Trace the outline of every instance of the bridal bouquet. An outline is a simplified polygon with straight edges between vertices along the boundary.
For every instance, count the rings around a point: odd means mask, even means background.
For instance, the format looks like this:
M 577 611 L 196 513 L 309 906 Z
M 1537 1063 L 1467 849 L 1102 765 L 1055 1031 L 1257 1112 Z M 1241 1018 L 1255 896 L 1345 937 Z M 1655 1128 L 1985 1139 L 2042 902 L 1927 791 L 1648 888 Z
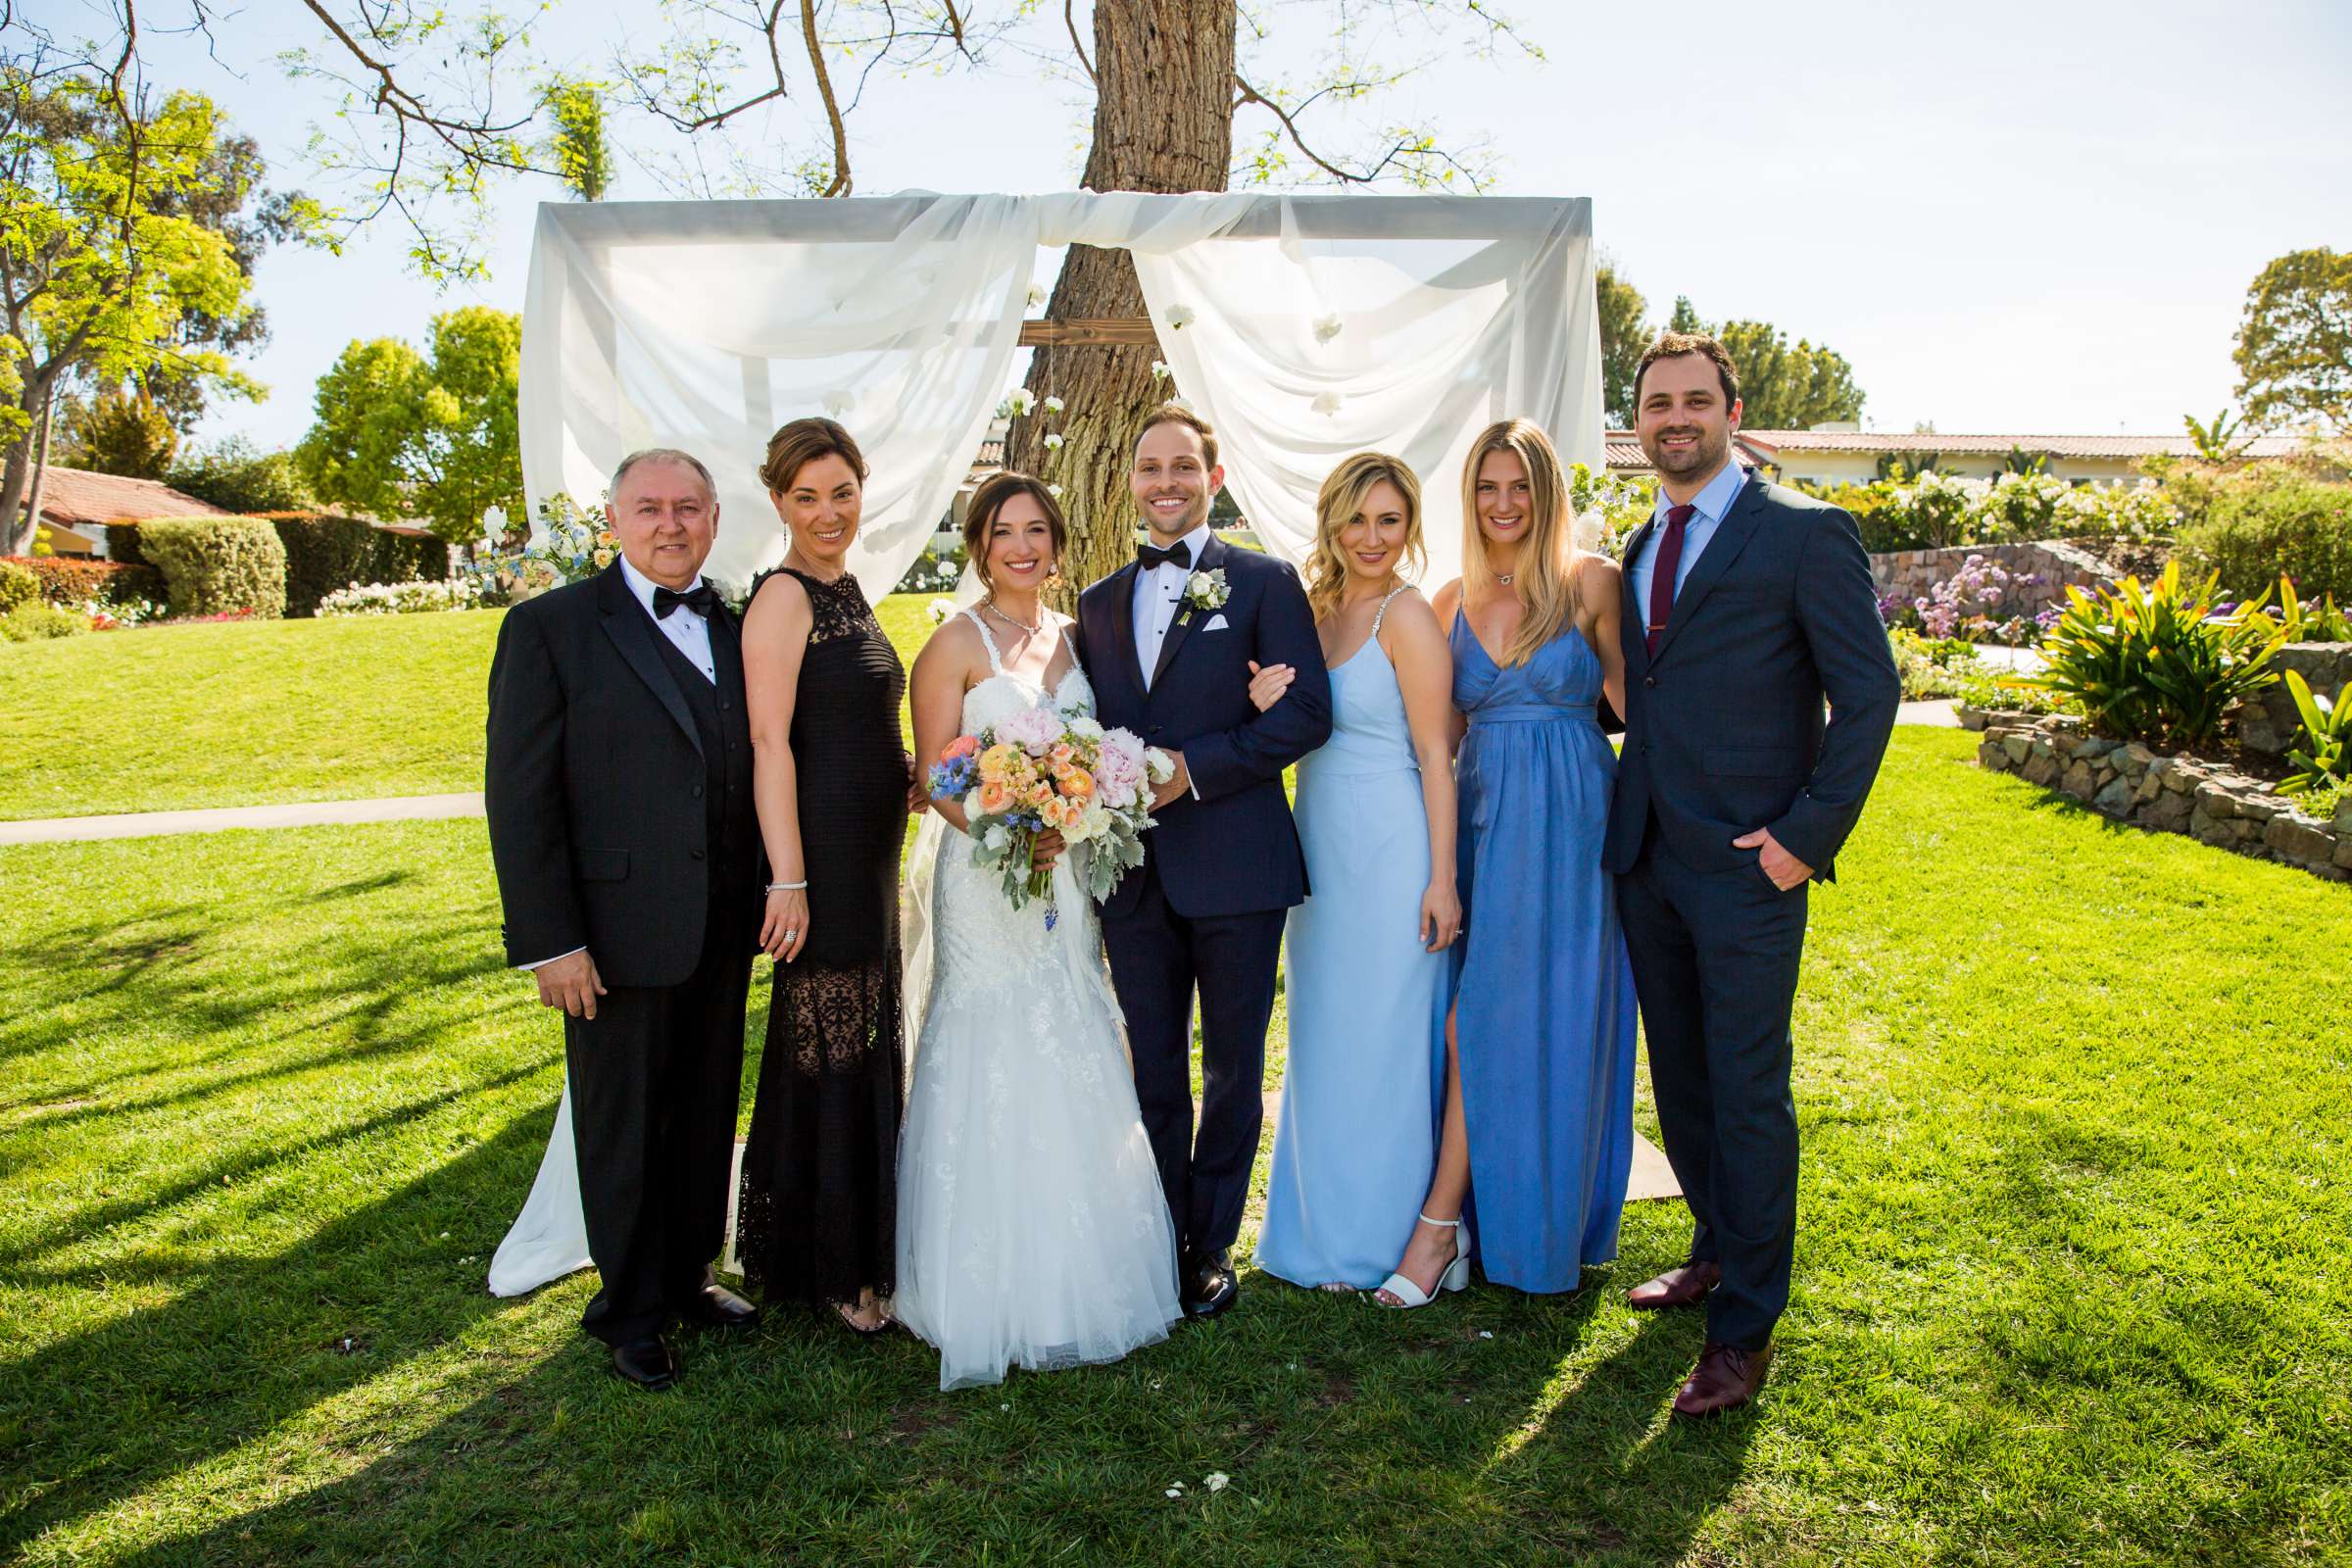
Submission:
M 1107 898 L 1123 873 L 1143 863 L 1142 832 L 1150 825 L 1150 787 L 1173 776 L 1173 760 L 1124 729 L 1106 729 L 1091 717 L 1062 715 L 1043 708 L 1024 710 L 975 735 L 959 735 L 944 749 L 928 774 L 932 797 L 960 803 L 973 844 L 971 863 L 999 872 L 1007 901 L 1017 909 L 1033 899 L 1044 900 L 1049 930 L 1058 918 L 1052 900 L 1051 869 L 1032 868 L 1032 850 L 1039 833 L 1054 829 L 1070 846 L 1091 842 L 1097 849 L 1081 862 L 1089 893 L 1098 903 Z

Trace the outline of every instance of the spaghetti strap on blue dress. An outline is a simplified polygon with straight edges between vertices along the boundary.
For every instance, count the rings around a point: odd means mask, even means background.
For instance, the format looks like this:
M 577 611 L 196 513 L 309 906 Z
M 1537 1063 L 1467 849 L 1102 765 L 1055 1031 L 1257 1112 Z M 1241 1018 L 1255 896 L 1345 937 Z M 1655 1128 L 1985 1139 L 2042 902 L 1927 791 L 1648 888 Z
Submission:
M 1452 951 L 1457 1044 L 1471 1168 L 1471 1235 L 1488 1278 L 1529 1292 L 1572 1292 L 1584 1266 L 1614 1259 L 1633 1149 L 1632 1106 L 1638 1008 L 1612 884 L 1599 862 L 1617 760 L 1596 719 L 1603 673 L 1597 657 L 1573 623 L 1517 667 L 1497 666 L 1458 611 L 1448 635 L 1454 658 L 1453 701 L 1469 722 L 1456 761 L 1464 935 Z M 1445 1042 L 1440 1028 L 1435 1070 L 1443 1082 Z

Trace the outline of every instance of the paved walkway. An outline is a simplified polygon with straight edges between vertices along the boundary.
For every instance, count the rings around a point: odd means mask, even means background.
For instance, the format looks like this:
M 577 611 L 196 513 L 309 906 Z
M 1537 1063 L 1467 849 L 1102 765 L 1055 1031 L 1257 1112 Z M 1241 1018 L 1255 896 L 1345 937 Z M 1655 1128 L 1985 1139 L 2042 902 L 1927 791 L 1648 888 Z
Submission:
M 483 795 L 469 793 L 87 816 L 0 822 L 0 846 L 132 838 L 241 829 L 263 829 L 474 817 L 484 815 Z
M 0 846 L 122 839 L 207 832 L 479 817 L 485 811 L 481 793 L 467 793 L 24 820 L 0 822 Z M 1898 712 L 1897 723 L 1938 727 L 1959 727 L 1952 702 L 1903 703 Z

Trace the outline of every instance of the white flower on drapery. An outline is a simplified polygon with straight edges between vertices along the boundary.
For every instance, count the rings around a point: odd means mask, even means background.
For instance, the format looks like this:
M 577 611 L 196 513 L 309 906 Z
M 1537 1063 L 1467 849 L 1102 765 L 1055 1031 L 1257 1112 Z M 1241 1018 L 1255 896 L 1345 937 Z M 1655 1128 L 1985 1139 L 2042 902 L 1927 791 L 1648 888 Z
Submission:
M 825 393 L 822 404 L 826 414 L 837 420 L 844 418 L 853 406 L 853 397 L 847 390 L 835 389 Z
M 1047 451 L 1059 450 L 1064 444 L 1064 438 L 1058 433 L 1050 433 L 1044 437 L 1043 444 Z
M 1335 391 L 1325 391 L 1314 398 L 1310 407 L 1312 412 L 1327 416 L 1335 416 L 1344 405 L 1343 395 Z
M 1028 307 L 1033 308 L 1043 305 L 1048 297 L 1046 290 L 1042 284 L 1032 283 L 1027 290 L 1026 303 Z
M 1152 375 L 1155 380 L 1166 379 L 1170 373 L 1169 368 L 1165 362 L 1156 360 L 1152 363 L 1151 369 Z
M 1045 399 L 1043 406 L 1048 414 L 1058 414 L 1063 412 L 1066 406 L 1063 399 L 1058 396 L 1050 396 Z
M 998 414 L 999 417 L 1027 417 L 1035 408 L 1035 398 L 1026 388 L 1015 388 L 999 405 Z
M 1344 325 L 1341 318 L 1336 314 L 1329 314 L 1315 319 L 1312 324 L 1313 333 L 1318 343 L 1326 344 L 1342 332 Z
M 1195 312 L 1188 306 L 1180 304 L 1170 305 L 1167 315 L 1168 321 L 1172 329 L 1181 330 L 1192 323 L 1196 318 Z

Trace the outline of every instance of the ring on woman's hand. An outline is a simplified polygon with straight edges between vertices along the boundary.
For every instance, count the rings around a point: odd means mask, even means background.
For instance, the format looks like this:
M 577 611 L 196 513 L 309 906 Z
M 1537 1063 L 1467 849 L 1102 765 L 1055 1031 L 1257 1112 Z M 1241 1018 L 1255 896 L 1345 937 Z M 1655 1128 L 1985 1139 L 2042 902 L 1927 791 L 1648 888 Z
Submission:
M 782 932 L 783 940 L 788 943 L 796 939 L 799 934 L 795 929 L 788 928 Z

